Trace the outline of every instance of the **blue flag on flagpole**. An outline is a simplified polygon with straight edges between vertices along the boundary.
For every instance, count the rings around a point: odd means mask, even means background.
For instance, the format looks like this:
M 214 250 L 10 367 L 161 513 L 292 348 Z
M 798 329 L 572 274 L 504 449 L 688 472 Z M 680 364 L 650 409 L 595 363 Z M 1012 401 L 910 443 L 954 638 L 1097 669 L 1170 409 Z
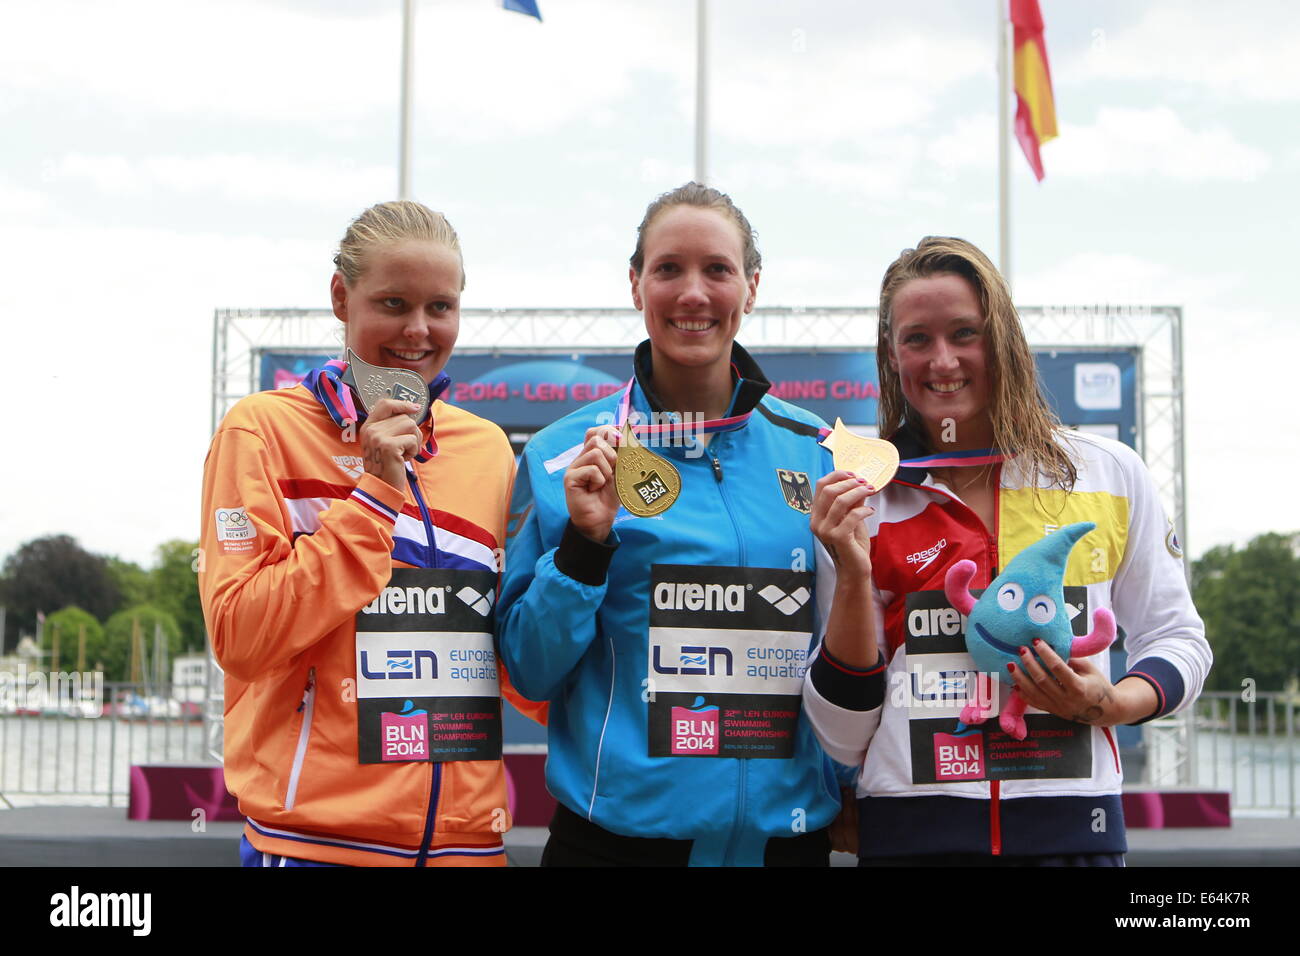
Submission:
M 542 18 L 536 0 L 503 0 L 503 7 L 508 10 L 535 17 L 541 22 Z

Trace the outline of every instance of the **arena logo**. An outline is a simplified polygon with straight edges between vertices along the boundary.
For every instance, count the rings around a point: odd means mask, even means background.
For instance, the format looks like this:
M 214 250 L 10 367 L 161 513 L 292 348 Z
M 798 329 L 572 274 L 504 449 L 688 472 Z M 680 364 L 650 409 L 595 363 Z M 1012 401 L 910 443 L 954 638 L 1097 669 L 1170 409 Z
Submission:
M 909 636 L 918 637 L 932 637 L 945 636 L 952 637 L 964 635 L 967 622 L 967 618 L 955 609 L 950 607 L 940 608 L 917 608 L 909 612 L 907 618 L 907 628 Z
M 652 651 L 652 667 L 656 673 L 667 675 L 705 675 L 712 676 L 718 674 L 718 661 L 723 659 L 725 666 L 724 676 L 733 676 L 733 657 L 729 648 L 717 646 L 680 646 L 678 653 L 678 667 L 666 665 L 661 660 L 662 645 L 655 644 Z
M 391 649 L 384 652 L 385 657 L 384 670 L 374 671 L 370 670 L 369 651 L 360 650 L 360 668 L 363 677 L 370 680 L 401 679 L 425 679 L 425 675 L 421 666 L 422 662 L 428 662 L 431 672 L 426 676 L 432 679 L 438 678 L 438 659 L 434 651 L 422 649 Z
M 757 593 L 785 615 L 792 615 L 805 605 L 811 596 L 811 592 L 805 587 L 800 587 L 788 595 L 775 585 L 768 585 Z
M 731 585 L 676 582 L 661 582 L 654 587 L 654 607 L 663 610 L 717 611 L 740 612 L 745 611 L 745 599 L 746 587 L 738 584 Z
M 486 617 L 491 611 L 496 592 L 490 592 L 482 594 L 470 587 L 466 586 L 455 594 L 460 600 L 482 616 Z
M 445 588 L 435 586 L 426 588 L 412 587 L 403 588 L 390 586 L 385 588 L 371 603 L 362 609 L 363 614 L 445 614 Z

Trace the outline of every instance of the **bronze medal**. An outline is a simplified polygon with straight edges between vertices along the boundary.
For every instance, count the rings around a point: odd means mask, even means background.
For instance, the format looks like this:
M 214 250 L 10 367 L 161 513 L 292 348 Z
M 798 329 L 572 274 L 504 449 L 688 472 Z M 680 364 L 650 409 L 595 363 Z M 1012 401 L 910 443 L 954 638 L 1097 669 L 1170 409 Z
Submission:
M 822 442 L 823 446 L 832 450 L 835 469 L 851 471 L 878 489 L 882 489 L 894 476 L 899 466 L 899 455 L 894 445 L 888 441 L 858 436 L 847 429 L 838 417 L 834 429 Z
M 345 357 L 348 367 L 340 378 L 343 383 L 349 386 L 367 414 L 384 398 L 420 404 L 420 411 L 409 414 L 417 424 L 423 421 L 430 407 L 429 386 L 417 372 L 407 369 L 374 366 L 358 358 L 352 350 L 348 349 Z
M 639 517 L 650 517 L 663 513 L 675 503 L 681 491 L 681 480 L 677 469 L 668 461 L 650 451 L 637 440 L 629 423 L 625 423 L 617 453 L 614 479 L 619 500 L 628 512 Z

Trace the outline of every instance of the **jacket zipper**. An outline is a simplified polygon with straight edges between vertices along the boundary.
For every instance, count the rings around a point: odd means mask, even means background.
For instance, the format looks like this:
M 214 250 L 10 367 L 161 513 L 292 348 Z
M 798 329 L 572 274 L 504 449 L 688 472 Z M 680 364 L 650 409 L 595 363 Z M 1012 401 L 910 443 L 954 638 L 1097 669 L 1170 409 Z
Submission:
M 436 568 L 440 566 L 438 562 L 435 531 L 428 509 L 421 492 L 413 468 L 407 471 L 408 481 L 413 491 L 427 535 L 427 544 L 426 553 L 427 567 Z
M 436 762 L 431 765 L 433 769 L 429 804 L 426 817 L 425 829 L 421 842 L 420 852 L 415 864 L 419 868 L 427 865 L 427 858 L 434 832 L 442 772 L 442 763 Z
M 426 814 L 425 828 L 420 846 L 420 851 L 415 864 L 418 868 L 426 866 L 429 848 L 434 832 L 443 765 L 439 762 L 433 762 L 432 767 L 429 802 Z M 427 505 L 422 495 L 414 469 L 408 468 L 407 477 L 417 503 L 427 536 L 426 561 L 429 568 L 439 567 L 437 552 L 435 531 Z
M 745 758 L 735 758 L 737 762 L 738 778 L 738 793 L 732 838 L 728 843 L 724 858 L 724 865 L 732 865 L 735 849 L 736 838 L 743 828 L 746 799 L 746 770 L 747 762 Z M 735 532 L 739 554 L 738 566 L 744 567 L 746 550 L 740 528 L 728 498 L 723 481 L 723 472 L 720 460 L 716 453 L 711 453 L 710 457 L 715 478 L 724 506 Z
M 990 832 L 991 854 L 995 856 L 1000 856 L 1002 851 L 1002 843 L 1000 813 L 1000 780 L 992 780 L 990 784 Z
M 298 785 L 308 746 L 314 707 L 314 700 L 316 688 L 316 672 L 314 666 L 309 669 L 307 682 L 302 701 L 297 709 L 303 716 L 284 802 L 284 810 L 292 810 L 295 803 Z
M 998 535 L 1000 527 L 1000 483 L 1002 465 L 996 466 L 994 489 L 994 525 L 991 531 L 983 525 L 983 521 L 974 513 L 973 509 L 954 495 L 932 487 L 930 490 L 945 495 L 965 509 L 980 523 L 985 538 L 987 555 L 990 568 L 989 583 L 997 576 L 999 560 Z M 992 780 L 990 784 L 990 849 L 993 856 L 1001 856 L 1002 842 L 1000 812 L 1000 780 Z M 923 486 L 912 485 L 919 488 Z

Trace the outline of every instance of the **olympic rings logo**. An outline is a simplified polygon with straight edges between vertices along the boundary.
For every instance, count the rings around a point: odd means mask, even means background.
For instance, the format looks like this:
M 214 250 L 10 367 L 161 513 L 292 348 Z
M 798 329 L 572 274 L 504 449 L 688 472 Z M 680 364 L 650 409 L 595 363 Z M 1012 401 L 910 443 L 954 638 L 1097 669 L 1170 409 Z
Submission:
M 248 523 L 247 515 L 243 509 L 231 510 L 226 510 L 222 509 L 217 511 L 216 517 L 219 524 L 231 528 L 240 528 L 244 526 Z

